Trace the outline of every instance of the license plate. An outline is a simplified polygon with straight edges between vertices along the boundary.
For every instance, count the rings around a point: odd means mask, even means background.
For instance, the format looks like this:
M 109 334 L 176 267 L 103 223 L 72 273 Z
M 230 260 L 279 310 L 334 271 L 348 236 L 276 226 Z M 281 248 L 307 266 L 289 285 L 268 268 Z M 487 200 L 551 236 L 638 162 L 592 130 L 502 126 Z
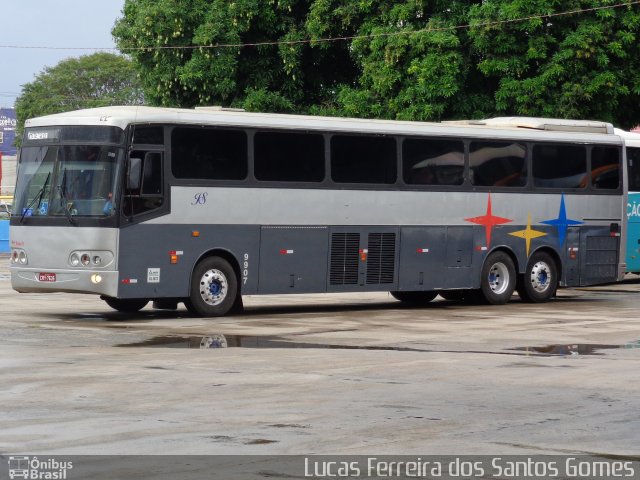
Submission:
M 56 274 L 54 273 L 39 273 L 38 276 L 38 280 L 41 282 L 56 282 Z

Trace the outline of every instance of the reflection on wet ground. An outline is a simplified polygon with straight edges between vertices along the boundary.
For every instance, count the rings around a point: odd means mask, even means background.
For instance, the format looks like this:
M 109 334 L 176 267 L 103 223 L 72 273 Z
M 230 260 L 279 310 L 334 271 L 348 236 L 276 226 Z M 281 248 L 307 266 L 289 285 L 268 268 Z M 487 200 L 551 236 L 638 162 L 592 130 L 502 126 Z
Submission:
M 602 350 L 623 349 L 631 349 L 640 348 L 640 340 L 619 345 L 613 344 L 564 344 L 528 347 L 517 347 L 512 350 L 521 351 L 534 354 L 555 355 L 559 356 L 578 355 L 602 355 Z
M 395 346 L 365 345 L 341 345 L 337 344 L 297 342 L 278 336 L 254 336 L 219 334 L 214 334 L 207 336 L 157 336 L 141 342 L 114 345 L 118 347 L 186 348 L 199 349 L 248 348 L 283 348 L 287 349 L 296 348 L 335 349 L 382 351 L 415 352 L 486 353 L 504 355 L 566 356 L 602 355 L 604 350 L 640 348 L 640 340 L 619 345 L 615 344 L 564 344 L 541 346 L 516 347 L 507 351 L 468 351 L 434 350 Z

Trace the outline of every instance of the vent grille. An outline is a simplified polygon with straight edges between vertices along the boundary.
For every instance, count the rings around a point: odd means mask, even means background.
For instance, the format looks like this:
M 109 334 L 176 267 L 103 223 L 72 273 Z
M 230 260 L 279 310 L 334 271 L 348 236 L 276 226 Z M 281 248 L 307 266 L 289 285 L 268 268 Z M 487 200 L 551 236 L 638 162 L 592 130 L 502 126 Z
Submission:
M 330 283 L 332 285 L 354 285 L 358 283 L 359 253 L 360 234 L 356 233 L 333 233 L 331 239 Z
M 617 275 L 618 249 L 619 238 L 608 236 L 589 236 L 586 240 L 586 255 L 585 276 L 588 282 L 603 282 L 615 280 Z
M 395 253 L 396 233 L 370 233 L 368 236 L 368 246 L 367 267 L 366 284 L 390 284 L 394 282 L 395 266 Z

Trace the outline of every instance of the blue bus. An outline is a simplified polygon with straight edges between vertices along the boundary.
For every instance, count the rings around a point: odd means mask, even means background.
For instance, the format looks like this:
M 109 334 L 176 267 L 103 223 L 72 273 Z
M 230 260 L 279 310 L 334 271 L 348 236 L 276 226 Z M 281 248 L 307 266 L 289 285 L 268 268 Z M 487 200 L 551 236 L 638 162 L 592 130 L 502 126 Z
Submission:
M 626 179 L 624 142 L 610 123 L 534 118 L 500 118 L 478 121 L 431 123 L 251 113 L 215 108 L 177 109 L 142 107 L 107 107 L 58 114 L 27 120 L 22 141 L 10 235 L 12 287 L 19 292 L 71 292 L 96 294 L 117 311 L 137 311 L 153 300 L 155 308 L 174 309 L 181 303 L 194 315 L 216 317 L 241 308 L 243 295 L 386 291 L 402 302 L 420 304 L 440 297 L 505 304 L 515 292 L 527 303 L 552 300 L 558 286 L 585 286 L 622 280 L 625 271 Z
M 632 273 L 640 273 L 640 133 L 628 132 L 615 129 L 617 133 L 624 139 L 627 159 L 628 181 L 627 220 L 628 220 L 626 258 L 626 264 L 627 272 Z

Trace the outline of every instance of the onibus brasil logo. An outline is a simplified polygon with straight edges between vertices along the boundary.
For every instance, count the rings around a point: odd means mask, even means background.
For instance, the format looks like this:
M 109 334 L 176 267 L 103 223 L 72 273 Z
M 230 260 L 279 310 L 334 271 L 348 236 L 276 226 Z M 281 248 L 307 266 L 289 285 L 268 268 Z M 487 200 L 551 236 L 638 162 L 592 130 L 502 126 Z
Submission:
M 49 458 L 40 461 L 37 457 L 19 456 L 11 456 L 8 458 L 9 476 L 10 480 L 19 479 L 42 480 L 67 480 L 67 471 L 73 469 L 73 462 L 67 461 L 59 461 Z

